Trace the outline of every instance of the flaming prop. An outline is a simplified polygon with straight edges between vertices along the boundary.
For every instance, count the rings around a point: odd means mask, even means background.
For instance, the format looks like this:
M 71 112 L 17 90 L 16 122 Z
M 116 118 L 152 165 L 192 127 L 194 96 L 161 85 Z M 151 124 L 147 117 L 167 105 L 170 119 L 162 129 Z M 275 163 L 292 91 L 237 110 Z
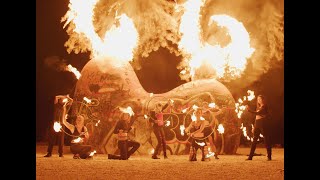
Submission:
M 80 137 L 77 138 L 72 140 L 72 143 L 78 143 L 83 142 L 83 139 Z
M 223 134 L 224 132 L 224 128 L 222 124 L 219 124 L 217 129 L 220 134 Z
M 60 132 L 62 127 L 60 123 L 59 122 L 55 122 L 53 127 L 56 132 Z
M 79 79 L 81 75 L 79 71 L 74 67 L 70 64 L 66 67 L 67 72 L 68 71 L 71 72 L 75 75 L 77 79 Z
M 235 112 L 237 113 L 237 117 L 240 119 L 243 113 L 243 112 L 246 108 L 247 107 L 243 104 L 246 102 L 252 101 L 255 98 L 254 91 L 250 90 L 247 91 L 248 95 L 249 96 L 244 96 L 243 99 L 239 98 L 237 103 L 235 103 Z
M 180 125 L 180 131 L 182 136 L 184 136 L 185 125 L 184 127 L 184 125 Z
M 96 152 L 96 150 L 92 151 L 89 155 L 89 156 L 93 156 Z

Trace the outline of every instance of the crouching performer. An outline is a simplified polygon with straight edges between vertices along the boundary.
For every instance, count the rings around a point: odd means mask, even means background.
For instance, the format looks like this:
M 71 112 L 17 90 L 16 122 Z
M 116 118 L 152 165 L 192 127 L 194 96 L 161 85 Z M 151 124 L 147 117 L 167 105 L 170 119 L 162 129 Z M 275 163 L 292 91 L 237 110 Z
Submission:
M 128 160 L 129 157 L 140 147 L 140 143 L 137 142 L 133 140 L 130 140 L 128 136 L 128 132 L 132 129 L 132 125 L 135 120 L 138 116 L 134 116 L 134 112 L 132 111 L 131 107 L 129 107 L 125 109 L 123 108 L 119 108 L 122 112 L 121 116 L 120 114 L 120 119 L 117 123 L 113 133 L 117 134 L 118 140 L 118 147 L 120 151 L 120 156 L 116 155 L 108 154 L 108 159 L 113 159 Z

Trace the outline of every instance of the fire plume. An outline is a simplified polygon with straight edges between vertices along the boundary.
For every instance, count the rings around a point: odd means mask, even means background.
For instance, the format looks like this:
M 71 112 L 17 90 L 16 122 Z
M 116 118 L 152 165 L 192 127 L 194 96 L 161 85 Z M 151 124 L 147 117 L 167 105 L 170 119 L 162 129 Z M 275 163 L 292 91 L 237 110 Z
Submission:
M 79 79 L 81 75 L 79 71 L 74 67 L 70 64 L 66 67 L 67 72 L 68 71 L 71 72 L 75 75 L 77 79 Z

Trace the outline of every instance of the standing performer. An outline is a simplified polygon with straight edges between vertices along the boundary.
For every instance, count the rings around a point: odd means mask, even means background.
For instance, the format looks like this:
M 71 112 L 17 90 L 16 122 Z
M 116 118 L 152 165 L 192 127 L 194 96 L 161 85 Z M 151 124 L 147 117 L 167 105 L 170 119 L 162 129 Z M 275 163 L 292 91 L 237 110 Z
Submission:
M 64 127 L 62 121 L 63 116 L 62 113 L 64 104 L 66 106 L 67 106 L 71 105 L 73 101 L 69 96 L 70 95 L 56 95 L 54 101 L 54 115 L 53 122 L 52 120 L 49 124 L 49 135 L 47 153 L 44 157 L 51 157 L 54 144 L 58 141 L 59 150 L 58 148 L 59 157 L 63 157 L 64 136 L 64 131 L 63 133 Z M 62 127 L 61 128 L 63 129 L 58 132 L 55 131 L 53 127 L 55 122 L 59 122 Z
M 159 154 L 159 150 L 162 145 L 163 151 L 164 159 L 167 159 L 166 147 L 166 143 L 164 129 L 163 111 L 164 111 L 169 107 L 169 103 L 171 107 L 172 105 L 172 103 L 170 99 L 167 102 L 163 107 L 161 103 L 157 103 L 155 108 L 154 110 L 149 113 L 151 113 L 151 117 L 149 119 L 150 122 L 153 123 L 153 131 L 157 139 L 157 145 L 155 149 L 153 156 L 152 154 L 152 159 L 160 159 L 157 155 Z
M 130 140 L 128 136 L 128 132 L 132 129 L 132 125 L 134 121 L 135 121 L 137 117 L 133 112 L 131 108 L 123 109 L 121 108 L 123 112 L 120 117 L 120 120 L 118 121 L 114 130 L 114 134 L 118 134 L 118 147 L 120 150 L 120 156 L 116 155 L 108 154 L 108 159 L 113 159 L 128 160 L 129 157 L 140 147 L 140 143 L 133 140 Z M 128 149 L 131 148 L 130 150 Z
M 205 121 L 200 119 L 202 115 L 202 111 L 199 107 L 195 112 L 196 119 L 191 122 L 189 126 L 185 129 L 186 133 L 189 134 L 192 139 L 190 150 L 189 159 L 191 161 L 197 161 L 196 154 L 197 156 L 197 150 L 200 148 L 202 152 L 202 157 L 201 161 L 205 161 L 206 157 L 206 155 L 208 152 L 208 148 L 203 131 L 205 127 Z
M 251 148 L 249 156 L 246 160 L 252 160 L 256 147 L 257 141 L 259 137 L 260 133 L 262 133 L 264 137 L 264 141 L 266 146 L 268 159 L 269 161 L 271 160 L 272 146 L 270 136 L 270 132 L 269 132 L 266 124 L 268 123 L 268 107 L 265 101 L 265 97 L 261 95 L 260 94 L 257 98 L 257 107 L 256 111 L 253 111 L 248 108 L 248 106 L 246 107 L 247 111 L 248 111 L 256 115 L 255 120 L 253 132 L 254 135 L 252 145 L 251 143 Z

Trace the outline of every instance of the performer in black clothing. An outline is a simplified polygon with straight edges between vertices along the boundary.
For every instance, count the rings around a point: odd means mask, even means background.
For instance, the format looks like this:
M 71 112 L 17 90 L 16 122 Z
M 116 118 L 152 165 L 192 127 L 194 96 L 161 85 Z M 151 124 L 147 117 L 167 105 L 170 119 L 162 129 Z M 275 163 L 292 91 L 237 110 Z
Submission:
M 89 137 L 89 135 L 88 130 L 84 124 L 84 117 L 81 115 L 77 115 L 77 117 L 75 121 L 75 125 L 68 123 L 65 117 L 66 112 L 66 108 L 67 107 L 63 106 L 63 123 L 70 131 L 74 137 L 75 138 L 71 141 L 70 150 L 74 155 L 73 158 L 76 159 L 80 159 L 93 158 L 90 155 L 92 148 L 93 147 L 89 145 L 85 145 L 86 142 Z
M 58 148 L 59 157 L 63 157 L 64 136 L 64 131 L 63 133 L 64 127 L 62 123 L 62 115 L 63 107 L 64 105 L 68 106 L 72 104 L 73 100 L 68 96 L 70 95 L 56 95 L 54 101 L 54 115 L 53 122 L 52 120 L 49 124 L 49 130 L 47 154 L 43 157 L 51 157 L 54 144 L 58 141 L 59 150 Z M 63 129 L 58 132 L 55 131 L 53 127 L 54 126 L 54 122 L 59 122 L 62 127 L 61 128 Z
M 209 158 L 205 157 L 208 153 L 208 148 L 203 131 L 205 127 L 205 121 L 203 120 L 201 120 L 202 114 L 202 109 L 199 108 L 195 110 L 195 116 L 196 116 L 195 120 L 193 120 L 185 130 L 185 131 L 191 138 L 191 144 L 189 156 L 189 160 L 192 161 L 197 161 L 196 154 L 197 156 L 197 150 L 200 148 L 202 152 L 202 157 L 201 161 L 204 161 Z
M 118 136 L 118 147 L 120 150 L 120 156 L 116 155 L 108 154 L 108 159 L 115 159 L 126 160 L 140 147 L 140 143 L 137 142 L 128 138 L 128 132 L 132 129 L 132 125 L 133 123 L 137 117 L 136 115 L 132 116 L 130 116 L 130 114 L 131 113 L 123 112 L 120 117 L 120 120 L 118 121 L 114 130 L 114 134 L 117 134 Z M 131 148 L 130 150 L 128 149 Z
M 253 132 L 253 143 L 252 143 L 250 152 L 249 157 L 245 160 L 252 160 L 256 147 L 257 141 L 259 137 L 260 133 L 264 136 L 264 140 L 266 147 L 268 156 L 268 160 L 272 160 L 271 159 L 272 146 L 270 138 L 270 133 L 266 125 L 268 120 L 268 107 L 265 101 L 265 97 L 261 95 L 260 94 L 257 98 L 257 110 L 255 111 L 250 110 L 248 107 L 246 108 L 248 112 L 254 113 L 256 115 L 255 120 Z
M 157 145 L 154 152 L 152 156 L 153 159 L 160 159 L 157 155 L 159 154 L 159 150 L 162 145 L 164 157 L 164 159 L 166 159 L 168 158 L 166 152 L 166 144 L 165 135 L 163 127 L 164 127 L 163 112 L 167 108 L 169 107 L 169 104 L 172 105 L 172 103 L 170 99 L 169 100 L 163 107 L 161 103 L 157 103 L 155 108 L 154 110 L 150 112 L 150 116 L 149 120 L 152 124 L 153 122 L 153 131 L 157 139 Z

